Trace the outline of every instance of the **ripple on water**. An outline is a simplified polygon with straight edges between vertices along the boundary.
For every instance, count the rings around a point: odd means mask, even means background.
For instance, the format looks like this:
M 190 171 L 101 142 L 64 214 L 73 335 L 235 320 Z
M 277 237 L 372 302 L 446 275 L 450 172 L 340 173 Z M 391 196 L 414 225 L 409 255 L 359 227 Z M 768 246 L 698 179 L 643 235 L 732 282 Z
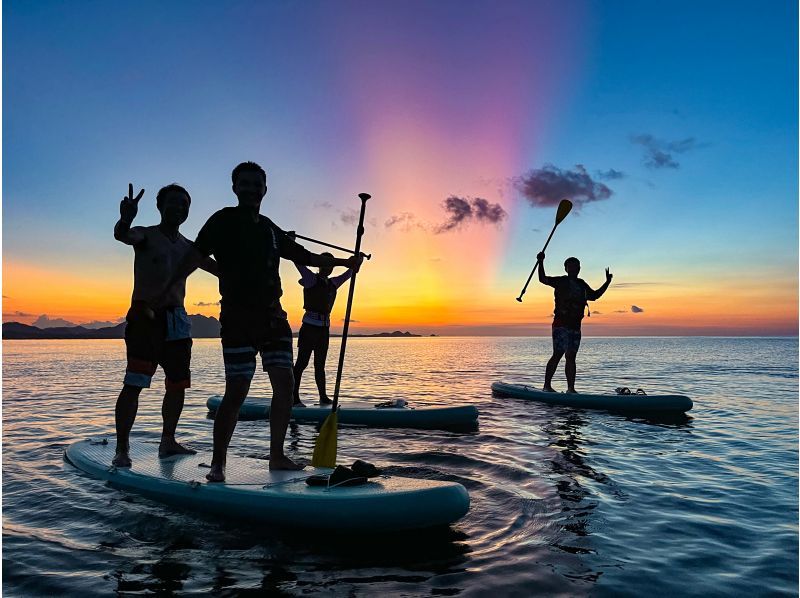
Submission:
M 113 489 L 82 475 L 61 460 L 64 447 L 75 440 L 112 434 L 114 404 L 125 363 L 122 341 L 4 341 L 3 420 L 4 590 L 11 595 L 76 595 L 198 593 L 259 596 L 266 592 L 389 595 L 650 595 L 655 587 L 665 595 L 796 595 L 798 554 L 797 339 L 617 339 L 588 337 L 584 342 L 579 363 L 579 384 L 588 391 L 606 391 L 621 385 L 689 394 L 696 402 L 690 417 L 662 421 L 493 398 L 488 385 L 498 378 L 538 385 L 550 348 L 548 339 L 457 338 L 351 340 L 343 396 L 359 399 L 407 398 L 417 405 L 474 404 L 481 412 L 478 432 L 388 430 L 342 427 L 338 435 L 340 455 L 370 460 L 393 474 L 459 481 L 471 492 L 471 511 L 450 529 L 419 533 L 370 535 L 299 533 L 182 511 Z M 179 430 L 180 437 L 202 451 L 210 451 L 213 420 L 208 419 L 204 400 L 222 389 L 222 364 L 217 340 L 197 340 L 194 347 L 193 380 Z M 150 390 L 143 392 L 135 433 L 140 440 L 158 441 L 163 376 L 158 373 Z M 268 424 L 241 421 L 230 449 L 237 454 L 267 458 Z M 292 425 L 286 442 L 290 455 L 309 457 L 317 432 L 312 425 Z M 254 382 L 253 395 L 270 396 L 262 375 Z M 305 376 L 302 393 L 313 393 L 313 376 Z

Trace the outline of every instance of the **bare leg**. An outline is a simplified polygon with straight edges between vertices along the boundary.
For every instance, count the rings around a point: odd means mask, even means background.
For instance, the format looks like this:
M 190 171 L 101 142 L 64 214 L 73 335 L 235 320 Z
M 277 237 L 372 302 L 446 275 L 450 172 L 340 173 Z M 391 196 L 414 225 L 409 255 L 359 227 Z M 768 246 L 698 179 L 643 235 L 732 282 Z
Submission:
M 185 395 L 185 389 L 169 389 L 165 393 L 162 405 L 162 411 L 163 427 L 161 441 L 159 447 L 159 457 L 162 458 L 178 454 L 196 454 L 196 451 L 183 446 L 176 441 L 175 436 L 176 428 L 184 405 Z
M 304 406 L 299 397 L 299 391 L 300 383 L 303 372 L 308 365 L 311 355 L 311 349 L 304 345 L 298 347 L 298 353 L 297 360 L 294 366 L 293 374 L 294 380 L 293 404 L 299 406 Z
M 566 358 L 565 371 L 568 384 L 568 393 L 575 393 L 576 365 L 576 353 L 572 352 L 566 352 Z
M 328 338 L 318 344 L 314 352 L 314 358 L 315 380 L 318 389 L 321 405 L 331 404 L 332 402 L 328 397 L 326 393 L 326 377 L 325 368 L 328 349 Z
M 131 467 L 131 462 L 129 452 L 129 437 L 138 409 L 138 398 L 141 391 L 140 387 L 133 386 L 125 384 L 116 402 L 115 411 L 116 441 L 115 456 L 112 461 L 112 465 L 119 467 Z
M 550 392 L 555 392 L 551 385 L 553 376 L 564 353 L 565 352 L 555 351 L 554 352 L 547 364 L 546 368 L 545 379 L 543 390 Z
M 269 469 L 274 470 L 299 470 L 304 468 L 296 464 L 284 454 L 283 447 L 290 418 L 293 396 L 294 381 L 292 369 L 283 367 L 269 366 L 267 370 L 272 385 L 273 393 L 270 414 L 270 460 Z
M 213 439 L 214 443 L 211 470 L 205 477 L 212 482 L 222 482 L 225 478 L 224 470 L 228 446 L 238 421 L 239 410 L 246 397 L 250 387 L 251 380 L 241 376 L 226 381 L 225 393 L 215 416 Z

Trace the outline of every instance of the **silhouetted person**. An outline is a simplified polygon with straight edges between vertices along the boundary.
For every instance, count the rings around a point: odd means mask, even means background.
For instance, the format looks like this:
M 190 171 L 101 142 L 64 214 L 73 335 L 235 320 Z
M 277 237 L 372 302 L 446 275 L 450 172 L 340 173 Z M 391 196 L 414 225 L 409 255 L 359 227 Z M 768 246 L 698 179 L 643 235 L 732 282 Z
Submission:
M 171 278 L 179 279 L 194 270 L 203 258 L 213 254 L 218 263 L 221 300 L 220 324 L 226 382 L 225 394 L 216 414 L 214 425 L 214 449 L 208 481 L 224 482 L 227 449 L 238 419 L 239 410 L 248 393 L 256 367 L 256 354 L 260 353 L 264 370 L 268 373 L 273 391 L 270 418 L 270 470 L 302 469 L 284 454 L 283 446 L 290 417 L 294 389 L 292 343 L 292 332 L 279 300 L 282 294 L 279 267 L 280 257 L 309 266 L 358 266 L 361 259 L 354 257 L 347 260 L 313 254 L 298 244 L 259 211 L 267 189 L 265 171 L 252 161 L 237 165 L 232 174 L 232 188 L 238 199 L 238 206 L 224 208 L 212 215 L 199 232 L 193 247 Z
M 115 414 L 117 447 L 112 464 L 118 467 L 130 467 L 129 436 L 138 408 L 138 398 L 142 388 L 148 388 L 159 364 L 164 369 L 166 390 L 162 407 L 163 427 L 158 456 L 164 457 L 176 454 L 192 454 L 196 452 L 181 445 L 175 439 L 176 426 L 183 408 L 185 391 L 190 385 L 190 363 L 192 342 L 188 317 L 184 308 L 185 276 L 175 280 L 164 293 L 164 288 L 174 269 L 191 248 L 191 243 L 179 233 L 179 227 L 188 216 L 191 199 L 184 187 L 174 184 L 163 187 L 157 194 L 156 203 L 162 217 L 158 226 L 130 227 L 138 211 L 138 203 L 144 193 L 143 189 L 134 197 L 131 183 L 128 195 L 120 202 L 120 219 L 114 227 L 114 238 L 134 248 L 134 284 L 131 306 L 126 317 L 125 336 L 127 363 L 124 385 L 116 403 Z M 216 275 L 216 263 L 210 258 L 201 263 L 202 268 Z M 162 305 L 154 310 L 151 306 L 162 296 Z
M 553 353 L 546 367 L 544 390 L 554 392 L 551 382 L 562 356 L 566 356 L 565 372 L 568 384 L 568 392 L 575 393 L 576 357 L 581 342 L 581 322 L 587 302 L 596 300 L 602 296 L 609 286 L 613 276 L 606 267 L 606 281 L 599 289 L 594 290 L 582 279 L 577 277 L 580 271 L 580 261 L 574 257 L 569 258 L 563 263 L 568 276 L 550 277 L 546 276 L 544 265 L 545 254 L 541 252 L 536 256 L 539 263 L 538 273 L 540 282 L 554 288 L 555 307 L 552 327 Z
M 301 264 L 295 264 L 301 275 L 299 282 L 304 290 L 304 314 L 298 337 L 298 355 L 294 367 L 294 406 L 304 406 L 299 397 L 299 390 L 302 374 L 308 364 L 313 351 L 315 379 L 319 394 L 320 405 L 330 405 L 333 401 L 326 395 L 326 384 L 325 365 L 329 345 L 330 325 L 330 314 L 334 305 L 338 288 L 353 275 L 351 268 L 341 275 L 331 278 L 332 268 L 328 266 L 320 267 L 316 274 Z M 319 255 L 334 257 L 329 253 L 325 252 Z

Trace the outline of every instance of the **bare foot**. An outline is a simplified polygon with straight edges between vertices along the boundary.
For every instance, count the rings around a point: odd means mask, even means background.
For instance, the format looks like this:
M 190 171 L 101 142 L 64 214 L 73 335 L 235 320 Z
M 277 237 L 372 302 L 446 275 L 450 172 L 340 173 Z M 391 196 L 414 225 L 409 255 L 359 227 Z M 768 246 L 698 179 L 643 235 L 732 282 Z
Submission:
M 570 388 L 565 392 L 568 394 L 578 394 L 575 388 Z
M 546 385 L 544 386 L 543 387 L 543 391 L 548 392 L 556 392 L 555 389 L 552 388 L 552 386 Z
M 279 457 L 270 457 L 269 468 L 271 470 L 292 470 L 296 471 L 304 469 L 304 467 L 295 463 L 285 455 L 280 455 Z
M 320 397 L 319 405 L 323 406 L 327 406 L 332 405 L 333 402 L 329 397 L 325 396 L 324 397 Z
M 177 455 L 192 455 L 197 454 L 197 451 L 183 446 L 173 439 L 170 441 L 166 441 L 162 440 L 159 446 L 159 450 L 158 452 L 159 458 L 165 458 Z
M 224 468 L 218 465 L 212 464 L 209 473 L 205 476 L 208 481 L 214 483 L 220 483 L 225 481 L 225 477 Z
M 128 468 L 132 466 L 132 462 L 127 451 L 122 450 L 118 450 L 115 455 L 112 461 L 112 465 L 119 468 Z
M 302 401 L 298 400 L 297 400 L 293 403 L 292 408 L 296 407 L 305 408 L 306 406 Z

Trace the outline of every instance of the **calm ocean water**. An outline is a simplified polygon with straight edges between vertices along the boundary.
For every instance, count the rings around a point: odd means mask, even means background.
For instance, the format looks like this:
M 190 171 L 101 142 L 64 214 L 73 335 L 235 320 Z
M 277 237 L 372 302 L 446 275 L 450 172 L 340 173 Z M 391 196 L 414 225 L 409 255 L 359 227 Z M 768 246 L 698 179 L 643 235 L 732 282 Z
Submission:
M 392 474 L 459 481 L 467 487 L 473 504 L 467 516 L 450 529 L 435 533 L 376 536 L 289 534 L 176 509 L 113 489 L 78 473 L 61 459 L 65 445 L 81 438 L 113 434 L 113 409 L 125 366 L 123 341 L 3 341 L 3 593 L 10 596 L 68 596 L 206 594 L 234 596 L 270 593 L 348 595 L 641 596 L 798 595 L 798 339 L 718 338 L 585 338 L 579 358 L 579 390 L 609 391 L 620 385 L 689 394 L 696 404 L 684 422 L 662 422 L 491 397 L 490 382 L 501 379 L 540 384 L 550 344 L 545 338 L 443 338 L 351 339 L 342 396 L 363 399 L 405 398 L 417 405 L 475 404 L 480 409 L 480 430 L 471 433 L 341 428 L 338 452 L 374 462 Z M 212 422 L 206 416 L 205 400 L 223 390 L 223 368 L 218 340 L 195 340 L 192 382 L 178 436 L 199 450 L 210 450 Z M 160 436 L 161 373 L 141 402 L 134 436 L 154 441 Z M 238 426 L 230 449 L 237 454 L 267 456 L 267 423 L 247 420 Z M 301 424 L 290 429 L 290 455 L 310 458 L 316 428 Z M 266 376 L 259 372 L 251 394 L 269 395 Z M 333 378 L 339 339 L 330 349 L 329 378 Z M 303 388 L 310 397 L 314 376 L 305 375 Z M 563 370 L 556 377 L 557 388 L 564 389 Z

